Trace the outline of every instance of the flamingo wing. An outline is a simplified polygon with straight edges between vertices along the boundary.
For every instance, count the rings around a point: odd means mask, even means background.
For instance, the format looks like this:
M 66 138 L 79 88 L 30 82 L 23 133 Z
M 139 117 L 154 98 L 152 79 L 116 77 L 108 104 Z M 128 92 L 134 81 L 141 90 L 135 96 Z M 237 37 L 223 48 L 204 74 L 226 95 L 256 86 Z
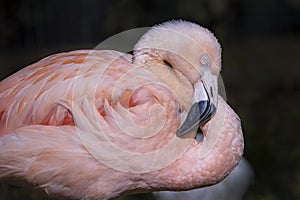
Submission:
M 69 101 L 74 101 L 83 96 L 90 98 L 94 98 L 100 108 L 101 100 L 109 98 L 109 89 L 119 77 L 134 66 L 130 62 L 131 57 L 127 54 L 123 54 L 115 51 L 102 51 L 80 50 L 66 53 L 62 53 L 50 56 L 19 71 L 1 82 L 0 87 L 0 134 L 4 134 L 20 127 L 37 124 L 52 125 L 61 125 L 74 124 L 72 117 L 66 108 L 61 107 L 57 102 L 61 99 Z M 95 87 L 98 83 L 99 87 Z

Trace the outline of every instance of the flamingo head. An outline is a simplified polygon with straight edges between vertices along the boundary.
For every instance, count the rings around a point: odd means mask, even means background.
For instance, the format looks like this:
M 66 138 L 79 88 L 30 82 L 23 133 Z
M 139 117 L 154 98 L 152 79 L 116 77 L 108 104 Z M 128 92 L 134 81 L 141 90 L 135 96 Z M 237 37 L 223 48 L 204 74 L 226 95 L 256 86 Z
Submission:
M 179 91 L 179 96 L 189 98 L 182 102 L 184 108 L 188 113 L 186 119 L 177 132 L 177 136 L 181 137 L 189 134 L 191 131 L 204 124 L 213 116 L 216 110 L 218 98 L 218 79 L 221 69 L 221 47 L 214 35 L 208 30 L 196 24 L 185 21 L 171 21 L 155 26 L 147 32 L 142 37 L 135 46 L 134 51 L 134 62 L 139 65 L 152 65 L 155 63 L 160 63 L 166 65 L 174 71 L 175 76 L 180 77 L 180 82 L 185 82 L 187 87 L 192 85 L 193 93 L 191 99 L 187 92 Z M 167 83 L 169 79 L 175 79 L 171 76 L 163 78 Z M 156 74 L 159 76 L 165 72 L 160 72 Z

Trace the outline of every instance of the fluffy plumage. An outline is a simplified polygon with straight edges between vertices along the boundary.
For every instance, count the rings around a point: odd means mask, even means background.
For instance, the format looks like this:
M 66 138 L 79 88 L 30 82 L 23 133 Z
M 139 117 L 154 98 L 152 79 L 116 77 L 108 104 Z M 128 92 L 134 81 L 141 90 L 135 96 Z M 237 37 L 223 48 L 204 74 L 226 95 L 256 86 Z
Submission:
M 219 46 L 214 36 L 207 30 L 197 25 L 182 21 L 173 21 L 154 27 L 136 44 L 134 56 L 113 51 L 105 51 L 83 50 L 53 55 L 23 69 L 4 80 L 0 84 L 0 179 L 26 183 L 46 191 L 50 195 L 74 199 L 110 199 L 125 193 L 165 190 L 186 190 L 216 183 L 228 175 L 241 158 L 243 151 L 243 138 L 239 118 L 220 96 L 216 115 L 202 127 L 205 137 L 199 145 L 193 138 L 178 138 L 175 134 L 190 108 L 194 91 L 193 84 L 200 79 L 203 67 L 199 65 L 199 57 L 204 53 L 208 55 L 212 61 L 211 70 L 217 76 L 221 67 Z M 173 70 L 163 63 L 164 58 L 173 65 Z M 172 144 L 167 152 L 163 150 L 168 144 Z M 151 154 L 152 158 L 146 157 Z M 168 33 L 164 33 L 165 28 Z M 151 44 L 155 44 L 152 49 Z

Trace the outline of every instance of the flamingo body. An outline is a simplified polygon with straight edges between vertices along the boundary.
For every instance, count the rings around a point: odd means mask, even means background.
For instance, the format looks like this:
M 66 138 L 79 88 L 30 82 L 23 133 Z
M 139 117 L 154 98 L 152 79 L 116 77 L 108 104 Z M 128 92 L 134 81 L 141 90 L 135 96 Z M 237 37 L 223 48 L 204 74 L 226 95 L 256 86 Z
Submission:
M 166 190 L 186 190 L 213 184 L 223 179 L 235 166 L 241 158 L 243 150 L 243 139 L 239 118 L 220 96 L 218 99 L 216 115 L 202 127 L 205 137 L 199 145 L 193 137 L 178 138 L 175 134 L 192 105 L 192 99 L 195 99 L 195 83 L 200 77 L 193 72 L 193 68 L 186 70 L 183 66 L 188 66 L 187 62 L 175 56 L 169 60 L 176 69 L 170 69 L 162 60 L 145 58 L 142 50 L 133 55 L 114 51 L 80 50 L 50 56 L 17 72 L 0 83 L 0 179 L 28 184 L 45 191 L 50 195 L 74 199 L 110 199 L 126 193 Z M 175 144 L 169 148 L 166 154 L 162 150 L 168 143 Z M 220 119 L 223 123 L 218 131 L 208 131 L 218 126 Z M 208 46 L 209 52 L 217 45 Z M 186 27 L 186 22 L 180 21 L 176 27 L 183 23 Z M 216 63 L 214 70 L 219 69 Z M 209 37 L 203 31 L 204 37 Z

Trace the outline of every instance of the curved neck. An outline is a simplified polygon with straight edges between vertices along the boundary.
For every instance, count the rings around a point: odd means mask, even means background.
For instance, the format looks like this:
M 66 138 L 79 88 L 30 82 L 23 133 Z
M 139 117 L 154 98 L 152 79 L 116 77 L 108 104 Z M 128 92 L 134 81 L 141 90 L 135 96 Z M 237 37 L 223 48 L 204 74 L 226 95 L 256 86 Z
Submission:
M 199 144 L 195 141 L 187 151 L 175 162 L 163 169 L 153 172 L 149 175 L 144 177 L 149 177 L 149 184 L 157 190 L 176 190 L 191 189 L 210 185 L 219 182 L 233 170 L 238 163 L 242 156 L 244 147 L 243 138 L 240 121 L 236 114 L 223 99 L 219 98 L 219 102 L 217 112 L 214 118 L 204 126 L 203 131 L 205 136 L 203 142 Z M 225 117 L 217 137 L 209 132 L 210 129 L 221 119 L 217 118 L 223 115 Z M 217 142 L 210 148 L 211 149 L 204 154 L 200 153 L 206 150 L 202 148 L 209 148 L 209 142 L 215 140 Z M 198 158 L 194 157 L 198 154 Z

